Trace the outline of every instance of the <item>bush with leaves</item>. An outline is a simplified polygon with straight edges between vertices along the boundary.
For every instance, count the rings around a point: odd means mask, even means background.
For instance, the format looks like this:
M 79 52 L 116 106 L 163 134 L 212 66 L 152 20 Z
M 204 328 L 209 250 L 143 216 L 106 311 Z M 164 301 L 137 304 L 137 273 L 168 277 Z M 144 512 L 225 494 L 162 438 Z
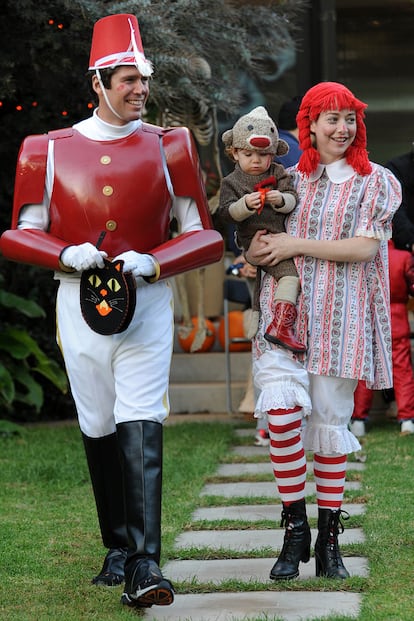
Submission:
M 18 408 L 20 403 L 33 409 L 36 413 L 40 412 L 44 402 L 44 390 L 39 380 L 40 376 L 50 382 L 63 393 L 67 393 L 67 379 L 65 373 L 57 362 L 49 357 L 39 346 L 26 329 L 21 327 L 14 319 L 11 324 L 6 317 L 20 314 L 30 319 L 45 319 L 45 312 L 35 301 L 26 299 L 2 289 L 3 282 L 0 278 L 0 306 L 2 318 L 2 323 L 0 333 L 0 405 L 3 413 L 12 415 L 14 409 Z

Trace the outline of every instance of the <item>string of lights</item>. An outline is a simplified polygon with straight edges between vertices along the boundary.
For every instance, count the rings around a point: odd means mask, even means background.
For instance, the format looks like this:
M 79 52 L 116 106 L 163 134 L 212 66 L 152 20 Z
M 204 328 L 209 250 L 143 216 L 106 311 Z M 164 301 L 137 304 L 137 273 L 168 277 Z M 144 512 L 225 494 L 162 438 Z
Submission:
M 37 109 L 41 112 L 43 103 L 38 100 L 30 98 L 15 98 L 6 98 L 0 99 L 0 114 L 11 113 L 23 114 L 32 112 Z M 51 18 L 47 20 L 47 25 L 61 32 L 66 29 L 63 22 Z M 87 101 L 80 106 L 85 108 L 85 111 L 93 109 L 96 105 L 91 101 Z M 68 117 L 70 114 L 69 110 L 64 108 L 58 114 L 63 117 Z M 79 106 L 78 104 L 76 113 L 79 113 Z

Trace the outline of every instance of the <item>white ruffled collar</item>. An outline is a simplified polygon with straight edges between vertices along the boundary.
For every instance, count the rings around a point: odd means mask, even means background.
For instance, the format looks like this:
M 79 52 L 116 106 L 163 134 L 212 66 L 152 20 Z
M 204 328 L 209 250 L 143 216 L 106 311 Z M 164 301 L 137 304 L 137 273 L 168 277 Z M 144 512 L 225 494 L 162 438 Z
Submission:
M 310 174 L 309 179 L 311 181 L 315 181 L 319 179 L 325 170 L 329 179 L 334 183 L 342 183 L 348 180 L 353 177 L 356 173 L 352 166 L 348 164 L 345 158 L 344 158 L 327 165 L 319 164 L 318 165 L 315 171 Z

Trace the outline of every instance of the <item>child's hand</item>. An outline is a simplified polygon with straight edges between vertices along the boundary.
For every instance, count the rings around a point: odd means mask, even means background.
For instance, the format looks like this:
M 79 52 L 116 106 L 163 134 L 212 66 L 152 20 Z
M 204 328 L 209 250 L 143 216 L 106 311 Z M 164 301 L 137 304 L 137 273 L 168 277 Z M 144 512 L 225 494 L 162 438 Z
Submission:
M 237 264 L 242 264 L 242 267 L 239 268 L 239 275 L 246 278 L 255 278 L 256 276 L 256 267 L 248 263 L 244 255 L 239 255 L 238 257 L 234 259 L 234 263 Z
M 269 190 L 266 194 L 266 198 L 265 202 L 275 207 L 283 207 L 285 203 L 282 193 L 278 190 Z
M 252 210 L 260 210 L 260 209 L 262 205 L 261 199 L 261 195 L 259 192 L 255 192 L 250 194 L 245 195 L 245 202 L 247 207 Z

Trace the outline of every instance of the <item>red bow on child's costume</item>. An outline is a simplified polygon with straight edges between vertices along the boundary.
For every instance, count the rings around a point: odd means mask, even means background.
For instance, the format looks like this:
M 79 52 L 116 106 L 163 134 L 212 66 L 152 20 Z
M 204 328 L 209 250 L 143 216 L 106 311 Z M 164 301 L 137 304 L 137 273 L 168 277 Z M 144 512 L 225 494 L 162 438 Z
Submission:
M 265 203 L 265 199 L 267 192 L 271 189 L 276 189 L 277 185 L 277 181 L 275 176 L 271 176 L 258 183 L 254 186 L 254 190 L 260 192 L 260 197 L 261 205 L 257 212 L 259 216 L 263 209 Z

